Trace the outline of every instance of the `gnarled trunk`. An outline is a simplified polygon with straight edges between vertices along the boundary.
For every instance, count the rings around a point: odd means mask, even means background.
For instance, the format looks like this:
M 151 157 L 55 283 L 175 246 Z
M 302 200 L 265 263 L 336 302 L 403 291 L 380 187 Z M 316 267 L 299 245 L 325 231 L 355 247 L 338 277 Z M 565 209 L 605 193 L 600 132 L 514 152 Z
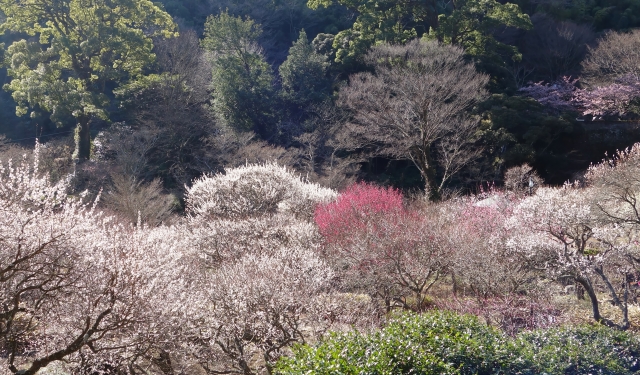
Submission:
M 598 322 L 602 322 L 602 317 L 599 311 L 599 303 L 594 289 L 591 282 L 587 277 L 581 276 L 576 276 L 576 280 L 584 289 L 587 293 L 590 299 L 592 306 L 593 316 L 594 320 Z
M 90 116 L 83 116 L 78 118 L 78 123 L 75 132 L 75 148 L 73 158 L 79 161 L 84 161 L 90 159 L 91 146 L 90 129 Z

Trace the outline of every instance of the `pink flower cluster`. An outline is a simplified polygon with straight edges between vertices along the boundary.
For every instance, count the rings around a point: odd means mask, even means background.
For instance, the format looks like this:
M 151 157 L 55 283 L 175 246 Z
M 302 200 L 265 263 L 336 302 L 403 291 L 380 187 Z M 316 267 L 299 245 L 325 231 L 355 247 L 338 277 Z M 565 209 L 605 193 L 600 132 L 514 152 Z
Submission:
M 351 186 L 338 196 L 334 202 L 324 205 L 320 205 L 316 208 L 315 215 L 315 221 L 319 228 L 320 232 L 329 242 L 333 242 L 346 233 L 352 232 L 354 228 L 361 229 L 366 225 L 366 221 L 373 215 L 395 212 L 399 212 L 403 210 L 403 202 L 402 195 L 398 190 L 391 188 L 386 189 L 365 183 L 359 183 Z
M 632 103 L 640 97 L 640 78 L 635 76 L 622 76 L 615 83 L 605 86 L 596 87 L 592 91 L 575 87 L 578 80 L 572 80 L 568 77 L 564 77 L 559 81 L 548 84 L 540 82 L 521 88 L 520 91 L 533 98 L 543 105 L 559 111 L 574 110 L 585 116 L 591 116 L 595 118 L 610 117 L 624 117 L 631 112 Z
M 351 186 L 332 203 L 318 206 L 315 215 L 316 222 L 326 243 L 323 251 L 326 261 L 332 265 L 342 283 L 342 288 L 349 292 L 366 293 L 373 298 L 383 302 L 387 309 L 398 307 L 420 310 L 426 308 L 426 293 L 446 271 L 450 257 L 446 254 L 449 250 L 441 234 L 441 226 L 433 212 L 416 210 L 404 207 L 401 193 L 397 190 L 378 187 L 363 183 Z
M 577 80 L 572 80 L 568 77 L 564 77 L 557 82 L 546 84 L 542 82 L 532 83 L 528 86 L 522 87 L 519 91 L 531 97 L 543 105 L 560 111 L 569 110 L 574 110 L 574 106 L 572 100 L 575 93 Z

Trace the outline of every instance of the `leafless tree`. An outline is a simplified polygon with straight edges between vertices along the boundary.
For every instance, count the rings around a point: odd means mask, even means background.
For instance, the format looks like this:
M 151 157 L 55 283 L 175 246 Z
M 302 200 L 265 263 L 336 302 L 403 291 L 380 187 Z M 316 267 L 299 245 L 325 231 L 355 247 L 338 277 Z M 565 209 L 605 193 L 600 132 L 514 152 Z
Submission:
M 141 222 L 148 225 L 155 226 L 159 225 L 169 219 L 176 205 L 176 198 L 168 194 L 164 194 L 161 180 L 155 179 L 148 183 L 130 178 L 120 174 L 111 174 L 112 187 L 104 196 L 104 201 L 107 202 L 108 208 L 114 211 L 121 217 L 131 223 Z
M 588 45 L 595 41 L 595 33 L 587 26 L 579 25 L 569 21 L 558 22 L 543 14 L 537 14 L 532 17 L 534 28 L 526 33 L 522 41 L 523 60 L 535 67 L 537 77 L 550 81 L 554 81 L 565 75 L 570 75 L 576 71 L 587 52 Z
M 531 195 L 545 182 L 532 167 L 525 163 L 521 165 L 510 168 L 506 170 L 504 176 L 505 184 L 505 188 L 509 191 L 519 196 L 523 196 L 527 194 Z
M 583 69 L 584 82 L 594 86 L 614 83 L 617 79 L 623 76 L 631 75 L 636 77 L 640 76 L 640 29 L 629 33 L 610 32 L 601 39 L 597 47 L 589 49 L 589 53 L 582 65 Z
M 98 188 L 104 190 L 100 204 L 108 211 L 116 214 L 129 223 L 135 223 L 139 220 L 146 225 L 156 226 L 168 219 L 176 205 L 176 198 L 169 194 L 165 194 L 161 178 L 151 178 L 154 172 L 149 162 L 149 154 L 160 141 L 157 129 L 142 128 L 134 129 L 123 124 L 113 124 L 110 129 L 102 132 L 95 138 L 94 147 L 95 163 L 103 168 L 106 176 Z
M 349 147 L 350 142 L 343 126 L 348 117 L 347 112 L 329 101 L 309 106 L 308 110 L 311 116 L 303 125 L 305 131 L 294 138 L 293 144 L 287 148 L 271 144 L 261 139 L 253 132 L 237 132 L 227 127 L 220 127 L 215 134 L 206 138 L 206 150 L 197 156 L 200 163 L 206 164 L 206 170 L 211 173 L 248 164 L 258 164 L 268 162 L 275 162 L 292 168 L 309 180 L 334 188 L 342 188 L 353 182 L 358 173 L 359 163 L 363 161 L 358 155 L 347 155 L 341 151 Z
M 253 132 L 237 132 L 232 129 L 227 127 L 219 129 L 214 135 L 205 138 L 206 148 L 202 154 L 198 156 L 199 162 L 205 164 L 207 172 L 212 173 L 221 171 L 227 168 L 233 168 L 249 164 L 258 164 L 268 162 L 276 162 L 281 165 L 294 166 L 298 157 L 298 151 L 294 148 L 286 149 L 282 147 L 273 145 L 259 138 L 257 134 Z
M 375 46 L 365 59 L 373 68 L 375 73 L 359 73 L 351 76 L 349 85 L 340 91 L 340 103 L 353 112 L 353 120 L 347 124 L 352 149 L 368 149 L 374 155 L 412 161 L 421 174 L 430 197 L 436 199 L 448 181 L 466 165 L 477 157 L 479 150 L 474 144 L 474 136 L 479 122 L 469 114 L 469 110 L 487 95 L 485 87 L 489 79 L 487 75 L 477 72 L 473 65 L 465 62 L 462 48 L 415 40 L 404 46 L 386 45 Z
M 340 151 L 348 147 L 350 141 L 343 125 L 348 119 L 348 112 L 328 100 L 322 103 L 311 105 L 308 109 L 311 116 L 305 123 L 306 131 L 297 137 L 296 141 L 300 144 L 300 171 L 307 174 L 310 179 L 324 184 L 333 188 L 344 188 L 355 181 L 359 168 L 359 164 L 362 160 L 356 154 L 344 155 Z
M 514 61 L 507 65 L 507 71 L 509 75 L 518 89 L 523 88 L 529 81 L 530 83 L 530 78 L 535 71 L 535 68 L 534 68 L 522 63 L 521 61 Z
M 144 156 L 148 159 L 150 165 L 158 166 L 158 172 L 162 173 L 164 179 L 170 178 L 179 184 L 187 183 L 207 169 L 198 157 L 204 146 L 202 140 L 214 130 L 213 121 L 204 105 L 209 101 L 208 88 L 212 71 L 200 48 L 198 36 L 192 31 L 184 31 L 177 39 L 157 41 L 155 50 L 158 58 L 157 67 L 158 75 L 147 85 L 140 87 L 129 87 L 124 96 L 130 99 L 128 104 L 133 106 L 133 120 L 130 124 L 135 132 L 142 131 L 148 140 L 153 140 Z

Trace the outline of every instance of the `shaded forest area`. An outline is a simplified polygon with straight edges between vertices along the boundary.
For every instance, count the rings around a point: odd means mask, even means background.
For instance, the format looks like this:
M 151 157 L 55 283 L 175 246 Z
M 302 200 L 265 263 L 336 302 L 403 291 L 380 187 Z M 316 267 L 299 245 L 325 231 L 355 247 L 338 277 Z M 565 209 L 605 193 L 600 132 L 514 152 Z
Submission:
M 187 185 L 198 176 L 249 163 L 275 160 L 325 185 L 340 188 L 359 178 L 412 191 L 426 188 L 434 198 L 456 191 L 476 191 L 483 182 L 502 185 L 506 169 L 526 164 L 535 169 L 547 184 L 579 179 L 585 168 L 617 149 L 624 149 L 638 140 L 638 72 L 637 53 L 640 37 L 632 28 L 640 26 L 640 2 L 636 0 L 561 1 L 549 0 L 505 2 L 492 0 L 440 1 L 385 1 L 374 3 L 355 0 L 269 0 L 235 1 L 207 0 L 162 0 L 161 5 L 176 21 L 179 37 L 153 37 L 155 61 L 142 67 L 146 78 L 125 84 L 113 76 L 102 81 L 100 115 L 89 115 L 92 160 L 75 171 L 77 191 L 108 186 L 115 192 L 169 191 L 178 203 Z M 7 89 L 0 93 L 0 132 L 6 136 L 2 150 L 9 155 L 23 153 L 16 147 L 32 147 L 36 137 L 44 144 L 43 161 L 58 179 L 75 170 L 73 132 L 79 121 L 72 109 L 55 111 L 41 103 L 16 103 L 12 97 L 35 97 L 10 84 L 11 57 L 5 53 L 5 67 L 0 70 L 0 79 Z M 417 114 L 426 102 L 441 103 L 459 99 L 462 93 L 469 98 L 430 112 L 431 119 Z M 1 37 L 6 47 L 28 35 L 8 31 Z M 440 71 L 428 70 L 428 64 L 447 60 L 448 67 Z M 420 133 L 420 127 L 431 120 L 441 123 L 429 131 Z M 461 69 L 469 71 L 469 81 L 457 82 Z M 629 65 L 611 69 L 609 58 Z M 403 99 L 393 91 L 397 87 L 410 94 Z M 438 47 L 420 47 L 437 41 Z M 16 116 L 15 106 L 25 109 Z M 421 79 L 430 74 L 433 82 Z

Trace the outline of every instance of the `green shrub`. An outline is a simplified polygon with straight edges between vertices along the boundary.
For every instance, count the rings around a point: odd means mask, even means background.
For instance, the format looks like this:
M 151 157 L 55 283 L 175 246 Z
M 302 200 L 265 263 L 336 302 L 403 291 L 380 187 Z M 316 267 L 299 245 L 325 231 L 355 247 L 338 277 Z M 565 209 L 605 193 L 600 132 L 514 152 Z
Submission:
M 368 334 L 357 333 L 334 334 L 314 347 L 303 345 L 294 348 L 293 356 L 281 359 L 274 370 L 275 374 L 286 374 L 325 375 L 334 374 L 349 375 L 353 374 L 380 375 L 417 374 L 421 375 L 440 374 L 632 374 L 640 370 L 640 340 L 631 333 L 616 331 L 600 326 L 583 326 L 535 331 L 523 333 L 515 338 L 510 338 L 498 330 L 483 323 L 476 317 L 440 311 L 433 311 L 422 315 L 408 314 L 396 316 L 384 329 Z
M 502 350 L 505 346 L 506 337 L 497 330 L 482 323 L 476 317 L 456 315 L 450 312 L 435 312 L 422 315 L 406 314 L 394 318 L 384 329 L 367 335 L 358 333 L 336 334 L 315 347 L 299 346 L 294 349 L 294 357 L 285 358 L 278 364 L 276 374 L 303 374 L 313 375 L 336 374 L 455 374 L 488 374 L 499 365 Z
M 525 373 L 540 374 L 631 374 L 640 372 L 640 339 L 631 333 L 614 330 L 603 326 L 590 326 L 586 325 L 521 333 L 516 339 L 517 345 L 522 356 L 526 358 L 529 367 Z

